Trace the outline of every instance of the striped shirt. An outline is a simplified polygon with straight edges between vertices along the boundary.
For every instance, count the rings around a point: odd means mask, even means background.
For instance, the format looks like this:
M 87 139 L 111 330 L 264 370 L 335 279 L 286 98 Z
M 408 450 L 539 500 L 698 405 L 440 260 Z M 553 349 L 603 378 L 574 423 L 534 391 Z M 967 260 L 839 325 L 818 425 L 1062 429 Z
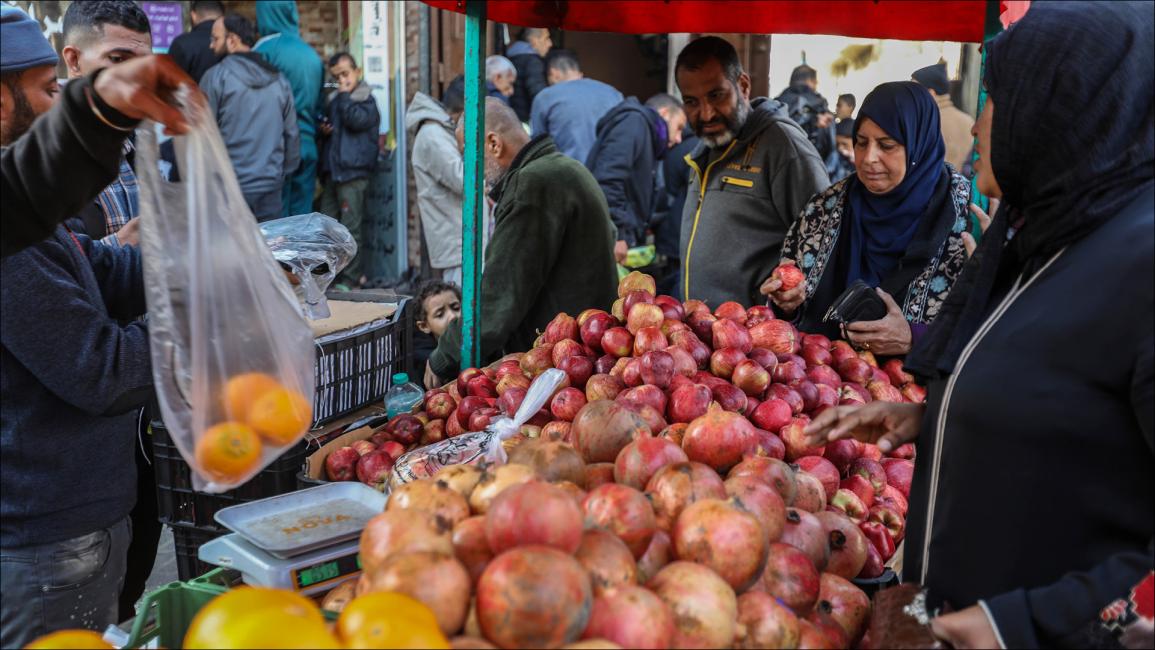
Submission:
M 122 157 L 118 177 L 98 195 L 96 202 L 100 207 L 105 219 L 105 236 L 99 240 L 106 245 L 120 246 L 115 234 L 132 219 L 139 216 L 139 189 L 136 176 L 126 158 Z M 132 144 L 126 141 L 125 148 L 126 155 L 132 151 Z

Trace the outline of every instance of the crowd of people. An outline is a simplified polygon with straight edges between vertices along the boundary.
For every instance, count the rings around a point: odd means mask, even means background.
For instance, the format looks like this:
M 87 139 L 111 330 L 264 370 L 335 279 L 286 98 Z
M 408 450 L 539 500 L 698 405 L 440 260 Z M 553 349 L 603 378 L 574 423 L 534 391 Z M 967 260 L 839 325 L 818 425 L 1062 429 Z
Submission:
M 607 306 L 616 298 L 618 267 L 629 249 L 652 241 L 661 256 L 660 289 L 686 299 L 766 305 L 804 331 L 845 338 L 862 351 L 905 358 L 905 366 L 928 384 L 928 404 L 873 403 L 825 410 L 806 430 L 816 444 L 846 436 L 877 442 L 883 451 L 918 440 L 919 466 L 910 500 L 904 578 L 927 587 L 934 635 L 958 648 L 1118 643 L 1099 615 L 1152 570 L 1151 479 L 1155 430 L 1155 279 L 1155 65 L 1134 43 L 1155 43 L 1155 18 L 1138 2 L 1088 6 L 1043 3 L 987 46 L 987 103 L 976 123 L 951 104 L 945 66 L 932 66 L 874 89 L 861 101 L 840 95 L 833 113 L 817 90 L 817 71 L 800 65 L 779 98 L 755 97 L 734 47 L 718 36 L 699 37 L 679 52 L 673 73 L 680 96 L 629 97 L 583 74 L 576 53 L 554 49 L 548 30 L 533 29 L 488 63 L 482 149 L 490 227 L 481 282 L 479 338 L 484 361 L 528 348 L 554 314 Z M 295 2 L 258 2 L 256 26 L 208 1 L 193 2 L 194 28 L 174 43 L 172 59 L 152 56 L 148 19 L 134 2 L 72 3 L 63 20 L 67 84 L 56 81 L 57 53 L 24 11 L 0 4 L 0 135 L 3 181 L 0 341 L 0 551 L 0 647 L 19 647 L 50 630 L 78 625 L 97 629 L 128 618 L 152 567 L 159 530 L 147 446 L 138 442 L 152 392 L 131 131 L 145 118 L 178 135 L 189 128 L 174 99 L 191 88 L 215 117 L 254 217 L 264 219 L 323 208 L 355 231 L 364 211 L 365 180 L 376 165 L 378 109 L 352 55 L 340 53 L 325 63 L 300 39 Z M 450 84 L 440 101 L 418 92 L 405 115 L 421 218 L 436 278 L 416 296 L 427 386 L 454 378 L 461 366 L 461 205 L 464 194 L 464 82 Z M 857 282 L 875 292 L 887 311 L 881 319 L 832 325 L 822 317 Z M 806 280 L 788 289 L 770 272 L 781 263 L 797 265 Z M 965 162 L 992 203 L 990 215 L 972 204 Z M 337 86 L 323 96 L 325 67 Z M 971 217 L 986 231 L 976 242 Z

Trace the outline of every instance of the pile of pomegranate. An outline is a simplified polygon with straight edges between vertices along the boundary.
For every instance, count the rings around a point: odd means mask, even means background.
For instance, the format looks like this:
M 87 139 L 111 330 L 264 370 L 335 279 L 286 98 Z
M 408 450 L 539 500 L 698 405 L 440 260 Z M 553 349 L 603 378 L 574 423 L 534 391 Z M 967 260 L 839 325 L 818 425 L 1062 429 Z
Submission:
M 846 439 L 818 447 L 808 446 L 802 432 L 811 417 L 831 406 L 876 401 L 922 401 L 924 394 L 895 358 L 883 364 L 843 342 L 801 333 L 766 308 L 725 303 L 711 313 L 703 303 L 655 295 L 651 277 L 634 272 L 622 280 L 612 311 L 588 310 L 575 318 L 559 313 L 529 352 L 505 358 L 487 369 L 467 369 L 449 386 L 427 392 L 423 412 L 390 421 L 394 439 L 399 429 L 423 444 L 485 428 L 498 414 L 513 415 L 532 380 L 551 366 L 565 371 L 567 379 L 544 408 L 506 442 L 510 463 L 499 466 L 456 465 L 393 490 L 386 512 L 370 521 L 361 538 L 362 573 L 356 592 L 402 591 L 432 607 L 443 630 L 457 648 L 580 647 L 672 648 L 677 647 L 849 647 L 863 642 L 871 601 L 851 580 L 879 577 L 903 536 L 914 449 L 906 444 L 885 457 L 876 446 Z

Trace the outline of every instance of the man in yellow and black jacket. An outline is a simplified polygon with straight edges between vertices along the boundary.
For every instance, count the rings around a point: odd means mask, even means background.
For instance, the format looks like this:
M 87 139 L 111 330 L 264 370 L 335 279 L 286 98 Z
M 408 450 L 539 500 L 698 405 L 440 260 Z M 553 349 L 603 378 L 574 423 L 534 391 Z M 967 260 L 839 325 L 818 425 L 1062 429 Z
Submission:
M 781 103 L 765 98 L 750 99 L 750 78 L 742 69 L 734 47 L 719 37 L 704 37 L 691 42 L 677 57 L 676 76 L 688 121 L 702 142 L 685 158 L 692 170 L 681 230 L 682 284 L 685 299 L 703 300 L 712 307 L 730 299 L 746 306 L 766 303 L 757 289 L 778 263 L 784 235 L 812 195 L 827 189 L 829 181 L 822 161 L 803 130 L 791 120 Z

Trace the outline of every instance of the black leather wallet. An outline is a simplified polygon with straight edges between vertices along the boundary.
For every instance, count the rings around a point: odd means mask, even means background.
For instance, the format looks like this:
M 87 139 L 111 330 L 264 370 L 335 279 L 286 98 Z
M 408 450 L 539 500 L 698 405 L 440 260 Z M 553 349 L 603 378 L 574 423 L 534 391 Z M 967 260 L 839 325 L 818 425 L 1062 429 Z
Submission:
M 856 280 L 846 291 L 837 298 L 825 314 L 823 321 L 828 322 L 833 321 L 845 324 L 862 321 L 878 320 L 887 316 L 887 308 L 885 303 L 875 290 L 862 280 Z

